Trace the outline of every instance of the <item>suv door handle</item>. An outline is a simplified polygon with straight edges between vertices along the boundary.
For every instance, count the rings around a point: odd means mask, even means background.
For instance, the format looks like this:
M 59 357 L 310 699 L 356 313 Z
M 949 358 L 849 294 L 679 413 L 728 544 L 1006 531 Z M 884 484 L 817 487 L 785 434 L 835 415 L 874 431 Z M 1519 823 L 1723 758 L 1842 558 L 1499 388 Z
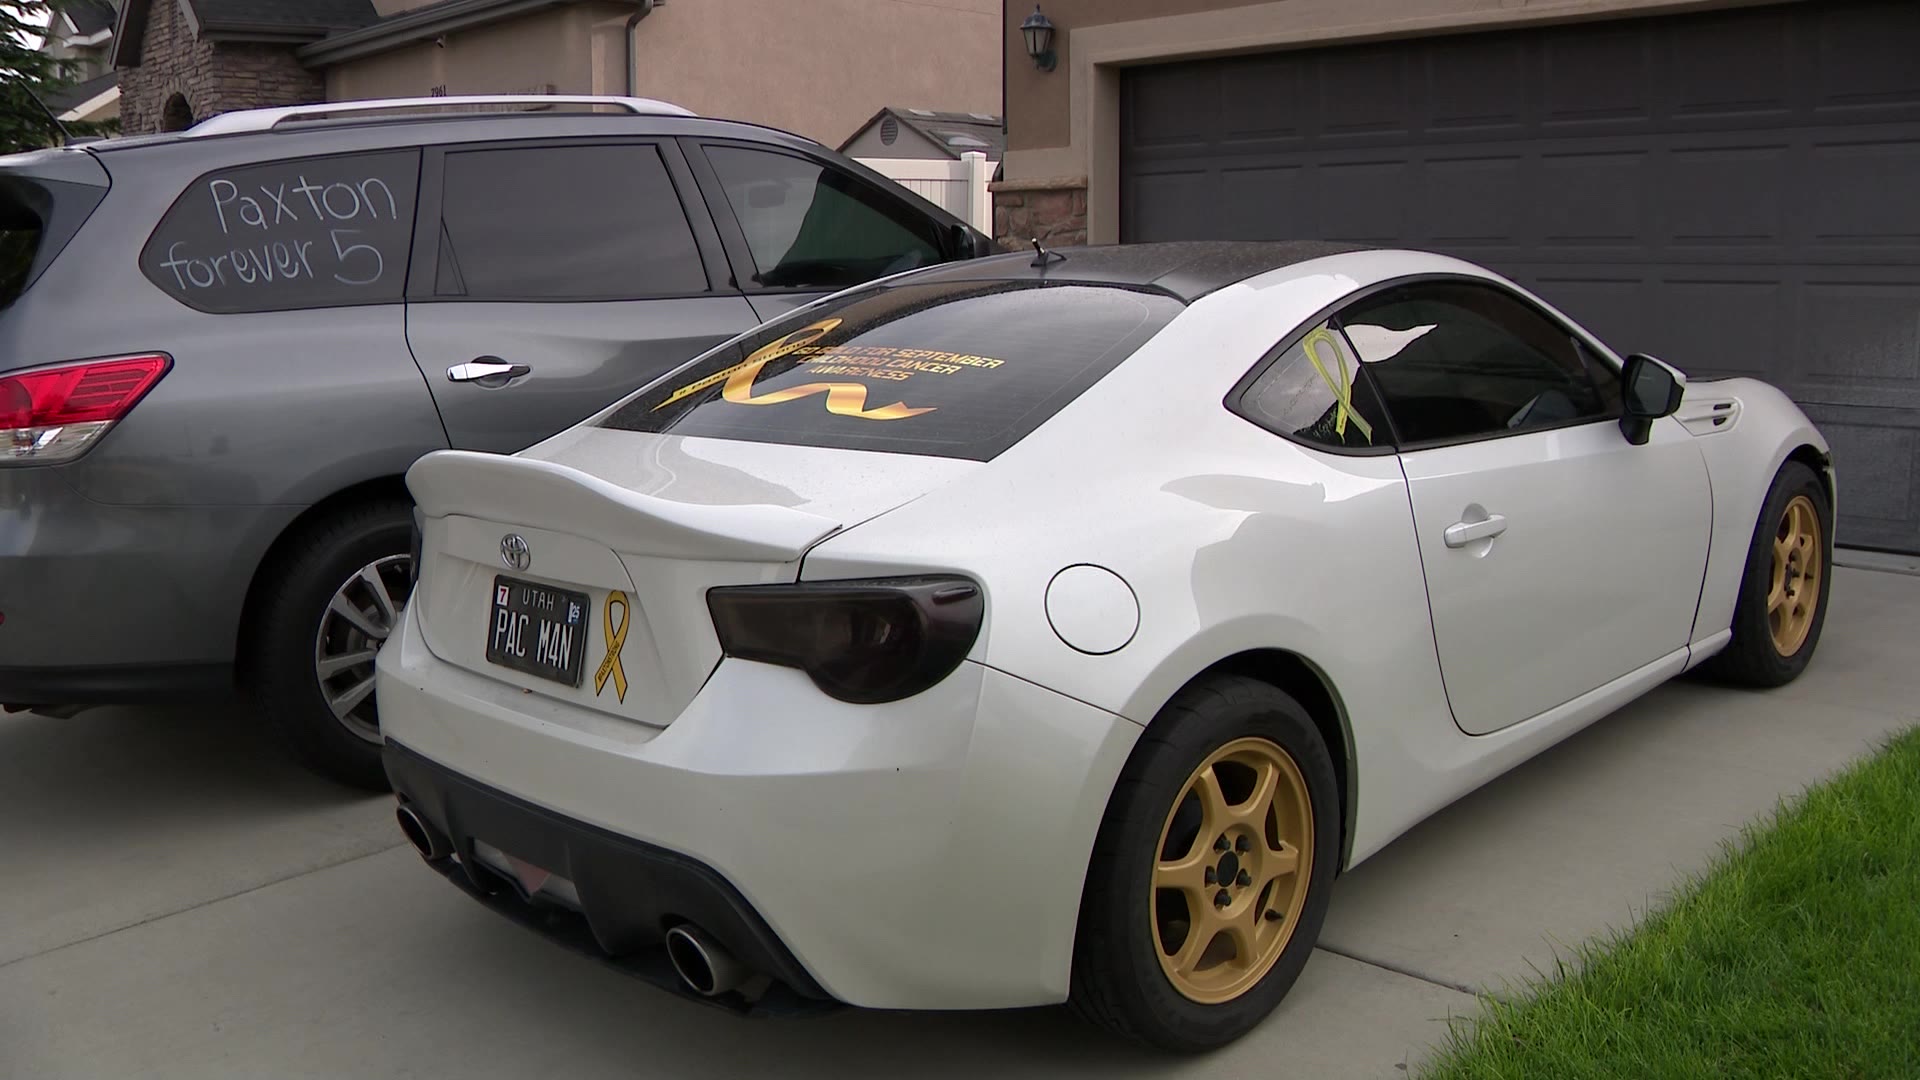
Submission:
M 477 358 L 470 362 L 451 366 L 446 373 L 450 382 L 478 382 L 490 386 L 503 386 L 513 380 L 530 374 L 531 370 L 527 365 L 506 363 L 497 357 L 486 356 Z
M 1477 540 L 1497 537 L 1507 530 L 1507 520 L 1503 515 L 1493 514 L 1482 520 L 1469 522 L 1465 521 L 1458 522 L 1446 528 L 1443 535 L 1446 546 L 1450 548 L 1460 548 Z

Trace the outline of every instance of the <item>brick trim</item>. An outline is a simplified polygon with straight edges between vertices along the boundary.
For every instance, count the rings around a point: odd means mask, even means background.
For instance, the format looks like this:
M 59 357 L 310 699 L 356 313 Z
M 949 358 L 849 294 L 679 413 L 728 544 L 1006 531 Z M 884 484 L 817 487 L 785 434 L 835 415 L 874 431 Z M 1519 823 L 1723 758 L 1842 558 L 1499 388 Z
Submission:
M 996 243 L 1004 250 L 1026 249 L 1036 239 L 1049 246 L 1078 246 L 1087 243 L 1087 179 L 1081 177 L 1052 181 L 1002 181 L 991 186 L 994 194 L 994 232 Z

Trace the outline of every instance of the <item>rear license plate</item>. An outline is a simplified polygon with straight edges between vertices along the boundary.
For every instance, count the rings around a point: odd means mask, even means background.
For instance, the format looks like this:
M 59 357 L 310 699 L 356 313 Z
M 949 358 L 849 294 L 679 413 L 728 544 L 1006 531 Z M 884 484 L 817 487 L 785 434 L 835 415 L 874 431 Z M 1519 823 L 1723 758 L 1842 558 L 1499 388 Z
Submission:
M 586 647 L 586 615 L 589 609 L 588 595 L 496 575 L 490 609 L 486 655 L 489 662 L 571 686 L 580 686 Z

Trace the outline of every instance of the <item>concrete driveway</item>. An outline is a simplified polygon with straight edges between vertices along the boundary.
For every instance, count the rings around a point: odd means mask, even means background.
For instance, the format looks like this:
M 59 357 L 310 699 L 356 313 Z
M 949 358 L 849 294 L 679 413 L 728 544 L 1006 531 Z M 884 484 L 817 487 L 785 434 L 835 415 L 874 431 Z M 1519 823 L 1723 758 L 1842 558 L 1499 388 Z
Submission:
M 972 1015 L 839 1014 L 820 1020 L 747 1022 L 663 995 L 541 941 L 457 894 L 400 843 L 386 798 L 357 798 L 284 764 L 237 708 L 213 711 L 102 710 L 64 721 L 25 715 L 0 719 L 0 1077 L 453 1077 L 814 1076 L 1404 1076 L 1481 988 L 1499 989 L 1551 964 L 1556 948 L 1631 920 L 1747 821 L 1920 716 L 1920 577 L 1840 570 L 1818 660 L 1796 685 L 1766 695 L 1674 683 L 1446 810 L 1340 881 L 1323 943 L 1291 997 L 1255 1035 L 1203 1061 L 1160 1058 L 1104 1039 L 1058 1010 Z

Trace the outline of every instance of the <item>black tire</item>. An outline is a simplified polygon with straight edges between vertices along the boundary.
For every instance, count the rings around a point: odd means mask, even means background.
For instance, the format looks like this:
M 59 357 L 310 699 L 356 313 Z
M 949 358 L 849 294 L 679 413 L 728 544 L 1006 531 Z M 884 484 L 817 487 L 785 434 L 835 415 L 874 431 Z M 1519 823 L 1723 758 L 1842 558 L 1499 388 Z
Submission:
M 1335 769 L 1323 740 L 1305 710 L 1294 699 L 1269 684 L 1237 675 L 1203 679 L 1181 691 L 1161 712 L 1133 750 L 1110 799 L 1089 866 L 1075 944 L 1069 1005 L 1087 1020 L 1133 1040 L 1176 1052 L 1195 1052 L 1224 1045 L 1246 1034 L 1272 1011 L 1296 981 L 1318 938 L 1341 849 L 1341 821 Z M 1249 736 L 1270 740 L 1290 756 L 1304 779 L 1313 818 L 1313 854 L 1304 904 L 1289 939 L 1267 973 L 1234 1000 L 1202 1005 L 1177 988 L 1162 967 L 1150 913 L 1153 867 L 1169 816 L 1192 775 L 1217 749 Z
M 1708 678 L 1733 685 L 1764 688 L 1775 687 L 1791 682 L 1804 671 L 1816 648 L 1826 616 L 1832 577 L 1832 511 L 1824 485 L 1813 469 L 1800 461 L 1788 461 L 1777 471 L 1752 535 L 1732 622 L 1732 638 L 1724 650 L 1701 665 L 1700 672 Z M 1791 503 L 1801 496 L 1810 501 L 1820 524 L 1820 566 L 1814 612 L 1805 638 L 1790 655 L 1783 655 L 1775 643 L 1769 620 L 1768 603 L 1773 577 L 1773 542 Z
M 356 734 L 330 707 L 316 668 L 317 638 L 335 592 L 360 569 L 396 556 L 407 559 L 411 544 L 411 507 L 404 501 L 385 500 L 357 505 L 315 522 L 290 539 L 263 568 L 248 646 L 248 683 L 276 738 L 302 765 L 342 783 L 373 791 L 390 790 L 378 743 Z M 404 604 L 405 592 L 394 599 Z

